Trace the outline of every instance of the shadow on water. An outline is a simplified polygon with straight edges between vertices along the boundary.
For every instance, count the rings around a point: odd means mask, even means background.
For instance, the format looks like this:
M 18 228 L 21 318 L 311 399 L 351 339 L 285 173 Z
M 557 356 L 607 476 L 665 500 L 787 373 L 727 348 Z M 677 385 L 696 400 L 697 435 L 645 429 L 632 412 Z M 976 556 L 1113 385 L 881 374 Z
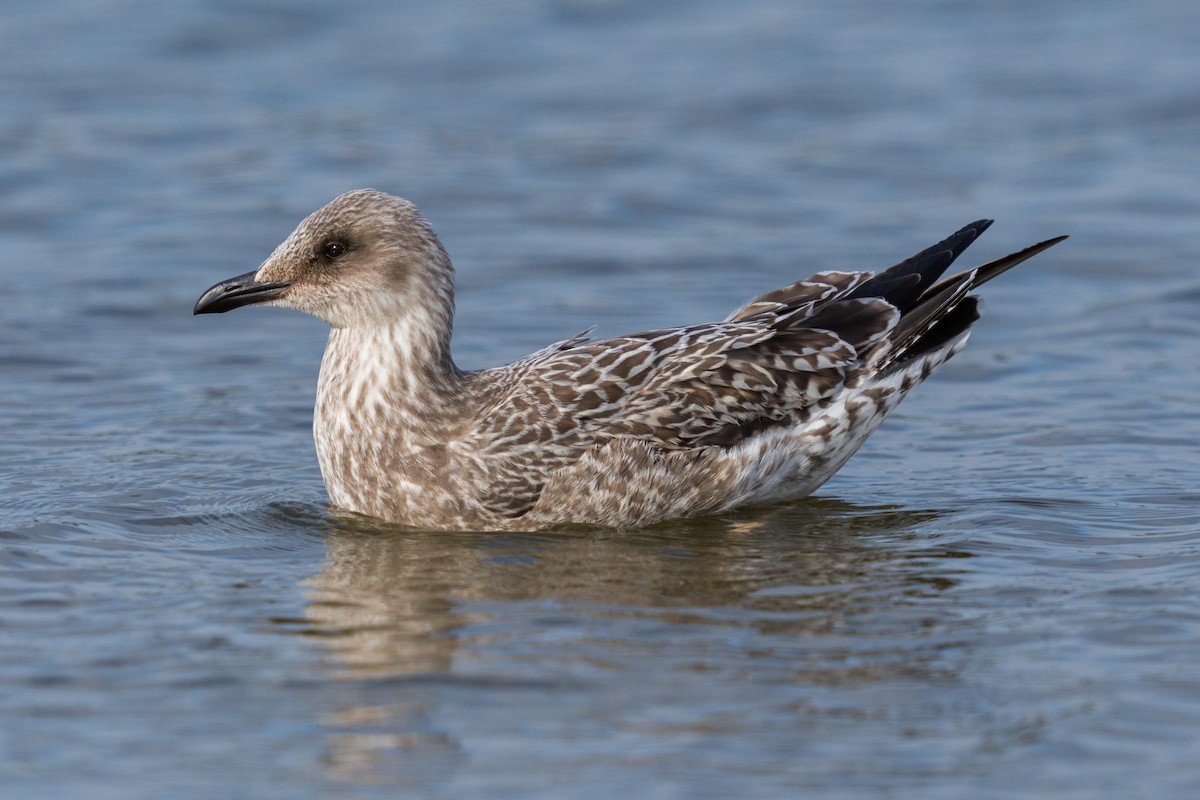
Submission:
M 333 519 L 324 567 L 306 583 L 311 599 L 298 632 L 322 637 L 337 678 L 354 685 L 353 701 L 329 713 L 331 763 L 341 779 L 373 780 L 373 769 L 395 769 L 398 754 L 420 759 L 431 749 L 445 757 L 469 748 L 462 736 L 496 725 L 506 737 L 544 748 L 545 725 L 626 731 L 631 716 L 644 718 L 638 733 L 667 733 L 681 726 L 702 736 L 723 736 L 754 725 L 755 717 L 783 714 L 798 725 L 815 710 L 806 693 L 898 680 L 952 682 L 956 665 L 941 652 L 959 645 L 930 617 L 953 623 L 953 609 L 924 607 L 955 583 L 962 553 L 937 552 L 914 530 L 940 513 L 812 500 L 715 519 L 682 521 L 634 532 L 576 531 L 530 534 L 435 533 L 380 527 L 359 519 Z M 678 692 L 688 695 L 693 722 L 679 722 Z M 779 686 L 791 687 L 790 701 L 780 706 Z M 455 722 L 460 713 L 471 717 L 470 725 Z

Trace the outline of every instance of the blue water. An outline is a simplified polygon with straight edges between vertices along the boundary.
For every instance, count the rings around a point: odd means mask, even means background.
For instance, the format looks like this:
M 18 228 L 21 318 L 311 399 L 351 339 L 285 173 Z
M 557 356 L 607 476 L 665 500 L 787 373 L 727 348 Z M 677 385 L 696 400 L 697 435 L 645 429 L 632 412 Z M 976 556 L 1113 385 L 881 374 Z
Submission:
M 1033 3 L 537 2 L 533 3 L 14 1 L 0 15 L 0 770 L 0 798 L 388 798 L 1195 797 L 1200 790 L 1200 147 L 1200 5 L 1166 0 Z M 851 463 L 811 501 L 624 533 L 436 534 L 375 526 L 328 509 L 308 430 L 324 326 L 301 315 L 253 309 L 197 320 L 190 306 L 210 283 L 254 268 L 303 216 L 341 191 L 368 185 L 412 198 L 437 227 L 460 271 L 456 358 L 466 368 L 497 364 L 596 323 L 600 335 L 717 318 L 748 297 L 825 267 L 884 268 L 979 216 L 999 220 L 966 256 L 977 263 L 1062 232 L 1072 239 L 987 287 L 985 315 L 967 349 L 904 404 Z

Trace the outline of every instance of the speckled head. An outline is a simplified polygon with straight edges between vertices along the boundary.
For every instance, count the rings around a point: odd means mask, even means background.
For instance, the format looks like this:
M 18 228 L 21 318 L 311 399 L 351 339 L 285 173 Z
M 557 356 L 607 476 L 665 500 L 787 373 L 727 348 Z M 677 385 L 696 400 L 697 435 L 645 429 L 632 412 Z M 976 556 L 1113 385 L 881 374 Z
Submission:
M 298 309 L 318 317 L 339 328 L 387 324 L 413 308 L 452 307 L 453 267 L 432 228 L 411 202 L 368 188 L 345 193 L 302 221 L 257 270 L 214 285 L 199 300 L 193 313 L 218 313 L 253 303 Z

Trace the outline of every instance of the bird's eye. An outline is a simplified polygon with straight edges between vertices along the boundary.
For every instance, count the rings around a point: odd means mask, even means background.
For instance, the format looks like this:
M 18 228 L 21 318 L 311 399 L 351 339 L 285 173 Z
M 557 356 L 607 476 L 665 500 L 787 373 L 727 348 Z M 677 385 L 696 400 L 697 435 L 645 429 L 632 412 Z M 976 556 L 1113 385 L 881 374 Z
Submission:
M 323 252 L 327 258 L 334 259 L 340 258 L 342 256 L 346 253 L 348 248 L 343 244 L 339 242 L 331 242 L 324 245 Z

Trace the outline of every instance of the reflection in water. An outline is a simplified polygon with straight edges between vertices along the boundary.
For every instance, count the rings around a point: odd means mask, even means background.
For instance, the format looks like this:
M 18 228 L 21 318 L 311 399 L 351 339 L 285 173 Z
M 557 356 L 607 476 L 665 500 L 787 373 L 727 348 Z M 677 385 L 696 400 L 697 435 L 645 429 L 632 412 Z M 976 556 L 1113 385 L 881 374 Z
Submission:
M 954 584 L 945 551 L 930 559 L 905 531 L 937 515 L 817 500 L 724 518 L 675 522 L 639 532 L 586 531 L 528 534 L 428 533 L 343 521 L 327 538 L 328 555 L 322 571 L 310 580 L 310 632 L 323 635 L 341 678 L 358 684 L 365 703 L 332 713 L 331 764 L 340 779 L 369 780 L 405 761 L 432 775 L 430 756 L 443 765 L 463 757 L 463 736 L 473 730 L 452 720 L 478 697 L 481 709 L 501 707 L 508 737 L 540 739 L 536 720 L 520 718 L 528 704 L 565 714 L 628 703 L 630 680 L 665 690 L 681 682 L 696 684 L 702 699 L 705 680 L 809 686 L 835 686 L 875 680 L 890 674 L 938 670 L 937 641 L 913 652 L 913 605 Z M 674 721 L 654 719 L 651 711 L 646 724 L 673 730 Z

